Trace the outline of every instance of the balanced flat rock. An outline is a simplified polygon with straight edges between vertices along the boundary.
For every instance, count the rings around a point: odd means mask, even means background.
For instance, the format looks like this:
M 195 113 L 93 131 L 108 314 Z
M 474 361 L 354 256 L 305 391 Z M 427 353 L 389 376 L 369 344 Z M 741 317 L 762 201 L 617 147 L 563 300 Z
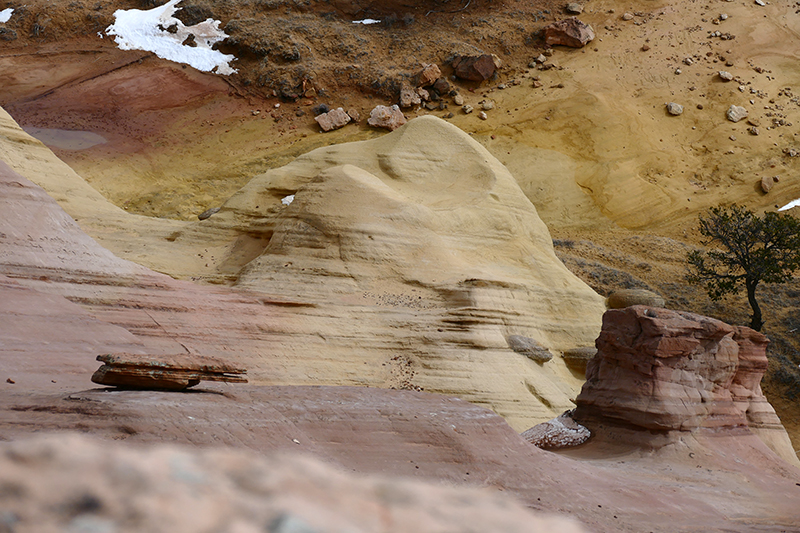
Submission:
M 99 384 L 128 388 L 182 390 L 196 385 L 201 381 L 214 381 L 246 383 L 247 379 L 241 376 L 247 370 L 234 367 L 214 358 L 188 354 L 182 354 L 155 356 L 138 354 L 119 353 L 98 356 L 97 360 L 105 363 L 92 375 L 92 381 Z

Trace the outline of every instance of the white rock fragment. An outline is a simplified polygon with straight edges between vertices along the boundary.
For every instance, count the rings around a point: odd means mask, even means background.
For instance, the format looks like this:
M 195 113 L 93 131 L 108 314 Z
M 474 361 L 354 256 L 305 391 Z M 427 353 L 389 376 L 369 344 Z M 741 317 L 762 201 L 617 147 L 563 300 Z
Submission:
M 757 5 L 761 6 L 765 6 L 768 4 L 762 0 L 754 0 L 754 3 Z
M 727 119 L 732 122 L 738 122 L 748 116 L 748 111 L 744 107 L 733 105 L 731 105 L 727 111 L 726 114 Z
M 5 23 L 9 21 L 14 11 L 14 9 L 12 8 L 8 8 L 1 11 L 0 12 L 0 23 Z
M 358 24 L 369 25 L 380 23 L 382 21 L 375 19 L 367 18 L 365 19 L 364 19 L 352 21 L 354 24 Z
M 719 71 L 718 74 L 719 78 L 726 82 L 728 81 L 732 81 L 734 77 L 733 76 L 732 74 L 726 71 Z
M 293 201 L 295 197 L 294 193 L 291 195 L 285 196 L 285 197 L 281 199 L 281 203 L 286 206 L 290 205 Z
M 535 446 L 544 449 L 559 449 L 578 445 L 583 443 L 591 437 L 591 432 L 585 427 L 579 424 L 571 418 L 572 411 L 566 411 L 559 416 L 549 421 L 537 425 L 529 429 L 522 433 L 522 437 L 527 441 Z
M 118 10 L 114 12 L 115 22 L 105 30 L 107 34 L 113 36 L 119 48 L 123 50 L 142 50 L 155 53 L 158 57 L 179 63 L 187 64 L 201 71 L 229 75 L 238 72 L 229 65 L 235 60 L 235 56 L 213 50 L 211 46 L 229 37 L 219 27 L 220 21 L 209 19 L 192 26 L 186 26 L 178 19 L 173 16 L 177 9 L 176 5 L 182 0 L 172 0 L 163 5 L 149 10 Z M 196 47 L 181 44 L 193 36 Z M 175 33 L 170 33 L 166 28 L 176 28 Z
M 670 102 L 666 104 L 666 108 L 669 114 L 674 116 L 678 116 L 682 114 L 684 110 L 683 106 L 674 102 Z

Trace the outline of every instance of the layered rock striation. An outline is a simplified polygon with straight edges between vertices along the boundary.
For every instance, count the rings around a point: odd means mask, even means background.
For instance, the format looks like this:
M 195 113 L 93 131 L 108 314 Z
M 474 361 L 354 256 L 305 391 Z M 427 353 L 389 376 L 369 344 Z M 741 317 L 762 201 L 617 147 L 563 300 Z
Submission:
M 588 364 L 585 383 L 578 398 L 573 418 L 593 431 L 600 424 L 630 428 L 646 439 L 659 434 L 672 440 L 684 433 L 708 431 L 720 434 L 754 431 L 777 453 L 786 460 L 797 462 L 787 435 L 777 416 L 761 391 L 760 382 L 767 365 L 766 348 L 768 340 L 764 335 L 746 327 L 735 327 L 714 319 L 690 313 L 637 305 L 622 309 L 609 311 L 604 315 L 603 328 L 596 342 L 598 353 Z M 608 434 L 609 428 L 596 431 Z

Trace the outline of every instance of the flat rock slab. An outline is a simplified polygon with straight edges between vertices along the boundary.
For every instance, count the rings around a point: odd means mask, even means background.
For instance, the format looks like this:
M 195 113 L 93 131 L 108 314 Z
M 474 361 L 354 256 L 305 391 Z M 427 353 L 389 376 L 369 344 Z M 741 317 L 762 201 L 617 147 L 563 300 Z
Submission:
M 248 371 L 227 364 L 217 359 L 189 354 L 166 355 L 160 356 L 124 353 L 99 355 L 96 359 L 104 363 L 92 376 L 92 381 L 99 384 L 125 388 L 181 390 L 197 385 L 201 381 L 214 381 L 246 383 L 247 379 L 241 376 Z

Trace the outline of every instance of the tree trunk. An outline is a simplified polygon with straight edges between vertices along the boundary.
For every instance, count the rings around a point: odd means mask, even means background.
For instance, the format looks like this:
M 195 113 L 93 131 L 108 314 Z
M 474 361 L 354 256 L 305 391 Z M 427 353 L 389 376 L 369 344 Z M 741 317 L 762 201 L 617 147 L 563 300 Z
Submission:
M 755 295 L 756 288 L 758 284 L 758 280 L 752 280 L 748 278 L 745 282 L 747 292 L 748 300 L 753 312 L 751 319 L 750 327 L 756 331 L 760 331 L 764 323 L 762 320 L 762 316 L 760 308 L 756 300 Z

